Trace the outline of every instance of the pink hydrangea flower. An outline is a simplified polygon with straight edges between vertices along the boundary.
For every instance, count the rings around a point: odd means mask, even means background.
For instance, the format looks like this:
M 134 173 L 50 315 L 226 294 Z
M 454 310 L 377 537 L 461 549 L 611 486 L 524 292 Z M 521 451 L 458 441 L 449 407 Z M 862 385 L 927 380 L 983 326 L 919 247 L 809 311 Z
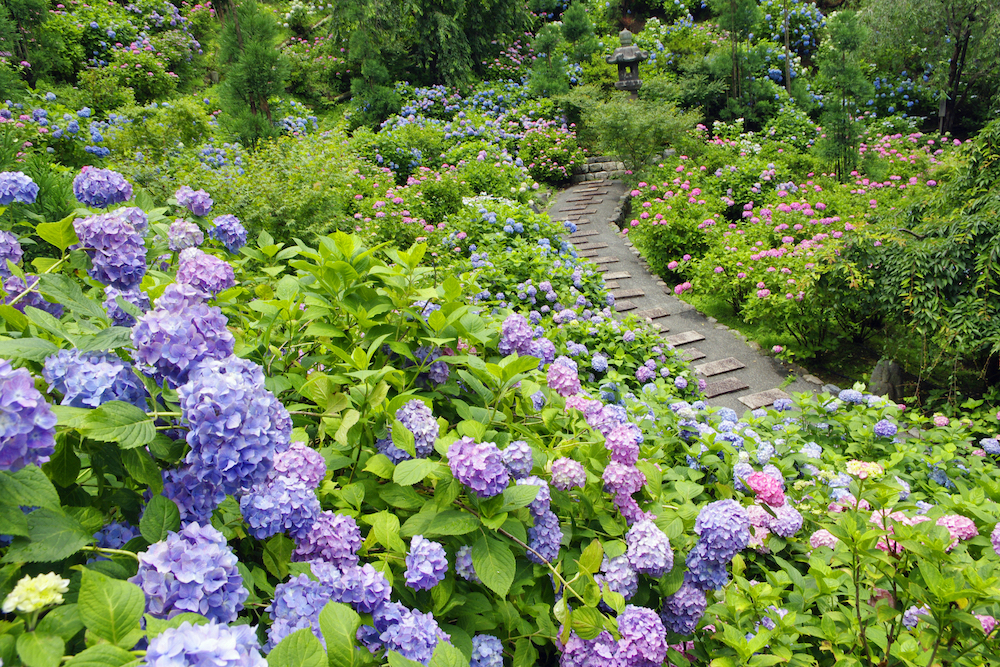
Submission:
M 979 534 L 974 522 L 966 517 L 957 514 L 941 516 L 936 522 L 937 525 L 945 527 L 948 531 L 953 540 L 947 550 L 951 550 L 957 545 L 960 540 L 971 539 Z
M 811 536 L 809 541 L 811 548 L 827 547 L 833 549 L 839 541 L 838 539 L 825 529 L 821 529 L 814 532 Z
M 779 507 L 785 503 L 785 496 L 780 481 L 776 480 L 772 477 L 762 472 L 754 472 L 745 481 L 746 485 L 756 494 L 757 499 L 773 507 Z

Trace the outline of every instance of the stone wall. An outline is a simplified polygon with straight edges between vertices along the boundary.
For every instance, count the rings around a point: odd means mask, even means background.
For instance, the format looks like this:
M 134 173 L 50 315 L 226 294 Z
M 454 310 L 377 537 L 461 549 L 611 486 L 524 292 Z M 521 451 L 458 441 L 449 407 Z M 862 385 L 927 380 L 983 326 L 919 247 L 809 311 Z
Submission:
M 623 163 L 617 161 L 611 157 L 590 157 L 585 164 L 576 166 L 573 170 L 572 183 L 576 184 L 586 181 L 590 181 L 622 178 L 625 174 L 625 168 Z

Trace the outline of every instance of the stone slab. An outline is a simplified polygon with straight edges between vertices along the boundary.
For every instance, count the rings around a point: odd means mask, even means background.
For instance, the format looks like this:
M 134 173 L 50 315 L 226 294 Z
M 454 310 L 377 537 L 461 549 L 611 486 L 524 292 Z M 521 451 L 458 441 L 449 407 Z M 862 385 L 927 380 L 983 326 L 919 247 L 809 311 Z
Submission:
M 738 400 L 752 410 L 764 407 L 773 404 L 776 400 L 784 398 L 790 398 L 788 394 L 778 388 L 774 388 L 765 391 L 756 393 L 741 397 Z
M 620 261 L 619 258 L 611 256 L 604 256 L 602 257 L 598 257 L 593 260 L 595 264 L 601 265 L 617 263 Z
M 586 193 L 588 194 L 580 194 L 582 195 L 567 198 L 565 201 L 571 203 L 587 202 L 587 203 L 591 202 L 593 198 L 592 194 Z
M 745 368 L 745 364 L 733 357 L 723 359 L 714 361 L 695 366 L 695 371 L 700 374 L 709 377 L 726 373 Z
M 652 309 L 644 310 L 636 313 L 637 316 L 654 320 L 671 315 L 665 308 L 654 308 Z M 607 279 L 607 275 L 605 275 L 605 279 Z
M 586 249 L 582 250 L 578 250 L 578 256 L 586 258 L 596 258 L 600 251 L 599 249 L 594 249 L 592 250 Z
M 598 213 L 597 212 L 597 208 L 588 208 L 580 212 L 583 214 L 590 215 Z
M 572 234 L 567 237 L 572 243 L 585 238 L 599 235 L 600 232 L 595 230 L 588 231 L 579 231 Z
M 561 206 L 558 210 L 559 213 L 577 211 L 581 211 L 590 207 L 591 206 L 590 202 L 582 203 L 575 203 Z
M 604 280 L 614 280 L 629 279 L 632 277 L 630 272 L 624 271 L 616 271 L 614 272 L 608 272 L 603 274 Z
M 694 330 L 675 334 L 664 339 L 667 343 L 675 347 L 706 339 L 703 335 Z
M 720 395 L 737 391 L 749 388 L 748 384 L 739 378 L 735 377 L 730 377 L 719 381 L 707 384 L 703 394 L 710 399 Z
M 616 302 L 614 307 L 617 312 L 625 312 L 633 310 L 638 307 L 635 303 L 627 300 L 624 301 Z
M 687 348 L 680 352 L 680 357 L 686 361 L 691 362 L 705 358 L 708 355 L 696 348 Z
M 620 289 L 620 284 L 616 281 L 611 281 L 609 282 L 605 282 L 605 288 L 608 290 Z
M 602 249 L 610 247 L 608 243 L 601 242 L 593 243 L 585 241 L 578 245 L 584 245 L 587 247 L 583 248 L 587 250 L 598 249 Z
M 641 289 L 637 288 L 633 288 L 629 289 L 621 290 L 613 292 L 615 299 L 624 299 L 641 297 L 645 296 L 645 292 Z

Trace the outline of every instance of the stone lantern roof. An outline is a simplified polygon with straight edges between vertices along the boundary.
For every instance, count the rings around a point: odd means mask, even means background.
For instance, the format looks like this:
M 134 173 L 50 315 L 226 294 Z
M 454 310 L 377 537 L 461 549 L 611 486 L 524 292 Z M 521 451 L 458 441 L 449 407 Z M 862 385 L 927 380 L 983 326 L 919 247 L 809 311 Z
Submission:
M 632 44 L 632 33 L 628 30 L 624 28 L 619 35 L 621 46 L 614 51 L 612 55 L 606 58 L 607 63 L 615 65 L 627 65 L 640 62 L 648 58 L 648 53 L 640 49 L 636 46 Z

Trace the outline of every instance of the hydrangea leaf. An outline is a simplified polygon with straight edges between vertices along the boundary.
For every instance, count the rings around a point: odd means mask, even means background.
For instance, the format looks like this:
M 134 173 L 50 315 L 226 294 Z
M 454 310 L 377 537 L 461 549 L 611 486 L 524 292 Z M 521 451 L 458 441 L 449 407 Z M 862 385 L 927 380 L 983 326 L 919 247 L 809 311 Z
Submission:
M 21 360 L 41 362 L 59 350 L 55 344 L 47 340 L 39 338 L 20 338 L 22 339 L 0 341 L 0 357 L 11 360 Z M 27 319 L 19 312 L 10 306 L 0 305 L 0 316 L 10 324 L 9 310 L 14 312 L 19 318 L 23 319 L 24 327 L 18 327 L 22 329 L 27 326 Z
M 469 659 L 457 648 L 448 642 L 440 641 L 436 646 L 428 667 L 465 667 L 468 663 Z
M 145 619 L 147 635 L 149 639 L 153 639 L 167 629 L 179 627 L 182 623 L 187 622 L 193 625 L 200 625 L 210 622 L 203 615 L 192 612 L 183 612 L 169 619 L 162 619 L 146 614 Z
M 5 323 L 19 331 L 23 331 L 28 328 L 29 322 L 25 315 L 12 306 L 4 304 L 0 304 L 0 317 L 2 317 Z M 28 344 L 27 347 L 34 347 L 33 341 L 41 341 L 41 339 L 30 338 L 23 342 Z M 17 343 L 19 347 L 23 341 L 20 340 L 16 341 L 2 341 L 5 343 Z M 52 345 L 47 340 L 42 342 Z M 43 361 L 44 357 L 36 360 Z M 53 352 L 55 347 L 53 344 Z M 5 352 L 4 356 L 7 356 Z
M 604 618 L 602 614 L 594 608 L 588 607 L 580 607 L 574 609 L 572 613 L 572 629 L 583 639 L 588 640 L 597 637 L 604 629 Z
M 28 527 L 27 516 L 21 511 L 19 507 L 11 505 L 0 505 L 0 534 L 15 536 L 28 536 Z
M 537 664 L 538 652 L 528 638 L 521 638 L 515 644 L 515 649 L 513 659 L 513 667 L 533 667 Z
M 409 659 L 394 651 L 389 651 L 387 655 L 389 667 L 422 667 L 422 663 Z
M 78 603 L 81 619 L 89 631 L 114 645 L 131 648 L 137 640 L 135 634 L 139 629 L 139 623 L 145 608 L 145 595 L 139 587 L 129 582 L 113 579 L 92 570 L 83 569 Z
M 362 659 L 356 648 L 356 633 L 361 624 L 360 616 L 344 603 L 329 602 L 319 614 L 319 622 L 326 646 L 329 665 L 339 667 L 353 667 L 361 663 Z
M 466 534 L 475 530 L 479 527 L 479 520 L 471 514 L 457 510 L 450 510 L 440 513 L 433 517 L 424 537 L 439 536 L 453 536 Z
M 60 506 L 60 500 L 55 488 L 41 469 L 34 465 L 29 465 L 14 473 L 6 471 L 0 472 L 0 498 L 4 503 L 20 506 L 49 508 L 58 510 Z
M 515 559 L 508 546 L 499 540 L 483 535 L 472 547 L 472 558 L 474 570 L 485 585 L 501 597 L 505 597 L 513 581 L 515 572 Z
M 36 232 L 38 236 L 64 252 L 71 246 L 80 242 L 74 227 L 73 222 L 76 214 L 68 216 L 59 222 L 45 223 L 39 223 L 36 227 Z
M 328 659 L 325 650 L 310 628 L 302 628 L 284 638 L 267 656 L 268 667 L 327 667 Z
M 76 604 L 64 604 L 47 612 L 37 626 L 37 631 L 44 634 L 56 635 L 68 642 L 79 632 L 85 628 L 79 616 L 79 612 Z
M 97 644 L 78 653 L 67 663 L 66 667 L 120 667 L 133 661 L 136 657 L 127 650 L 108 644 Z
M 45 634 L 38 632 L 31 632 L 19 635 L 16 646 L 18 654 L 24 664 L 28 667 L 58 667 L 65 651 L 65 644 L 59 636 Z
M 168 533 L 179 528 L 180 524 L 180 511 L 174 501 L 161 495 L 155 495 L 148 503 L 139 523 L 140 534 L 151 544 L 158 542 L 166 538 Z
M 104 310 L 98 303 L 84 295 L 80 284 L 65 274 L 54 274 L 50 273 L 38 275 L 38 290 L 51 301 L 62 305 L 73 312 L 103 320 L 107 317 Z
M 77 552 L 83 546 L 93 541 L 92 534 L 83 529 L 79 522 L 61 511 L 40 508 L 28 515 L 28 524 L 29 534 L 27 538 L 20 537 L 15 539 L 3 559 L 4 562 L 53 562 L 61 560 Z
M 594 539 L 583 551 L 578 562 L 581 570 L 586 572 L 592 575 L 599 572 L 604 554 L 603 548 L 599 540 Z
M 413 434 L 399 419 L 394 419 L 391 432 L 392 443 L 398 448 L 406 452 L 412 457 L 416 457 L 415 446 L 415 439 Z M 400 483 L 399 480 L 394 480 Z
M 86 437 L 103 442 L 115 442 L 123 450 L 139 447 L 147 444 L 155 438 L 156 432 L 153 420 L 145 412 L 131 404 L 121 401 L 109 401 L 94 410 L 84 423 L 81 429 Z
M 527 506 L 536 498 L 540 487 L 532 484 L 513 486 L 504 490 L 502 495 L 503 503 L 499 511 L 505 512 Z
M 411 486 L 423 480 L 434 470 L 440 465 L 437 461 L 426 459 L 413 459 L 400 462 L 395 468 L 393 475 L 393 481 L 402 486 Z

